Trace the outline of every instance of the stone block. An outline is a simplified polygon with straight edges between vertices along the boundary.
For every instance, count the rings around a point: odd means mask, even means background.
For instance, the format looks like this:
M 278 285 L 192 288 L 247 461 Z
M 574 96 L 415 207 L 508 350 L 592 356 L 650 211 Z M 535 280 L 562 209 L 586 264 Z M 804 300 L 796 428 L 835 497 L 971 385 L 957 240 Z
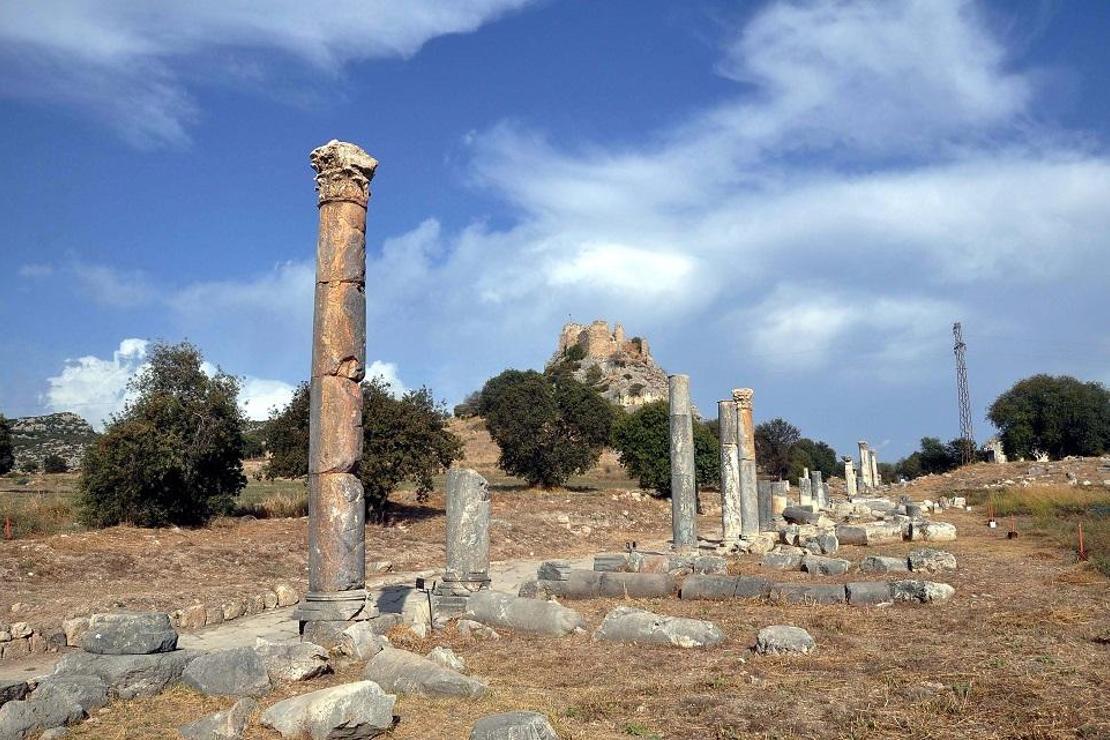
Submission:
M 914 580 L 901 580 L 890 583 L 892 597 L 896 601 L 919 603 L 930 603 L 946 601 L 954 595 L 955 589 L 948 584 Z
M 181 681 L 204 695 L 250 696 L 262 696 L 270 690 L 271 684 L 266 663 L 256 650 L 250 647 L 238 647 L 208 652 L 191 661 L 182 674 Z
M 369 738 L 385 733 L 393 727 L 395 696 L 385 693 L 376 682 L 365 680 L 323 689 L 287 699 L 270 706 L 261 714 L 261 724 L 277 731 L 287 740 L 306 738 L 321 740 L 329 738 Z
M 585 627 L 585 621 L 579 613 L 566 607 L 550 602 L 524 598 L 492 591 L 482 591 L 470 597 L 467 604 L 467 618 L 489 626 L 517 631 L 561 636 Z
M 308 642 L 296 640 L 274 642 L 257 637 L 254 650 L 262 659 L 271 683 L 303 681 L 331 672 L 331 667 L 327 650 L 318 645 Z
M 441 666 L 428 659 L 407 651 L 387 647 L 374 656 L 367 664 L 363 672 L 363 678 L 375 682 L 386 691 L 402 694 L 413 694 L 429 696 L 458 696 L 472 698 L 481 697 L 488 693 L 487 684 Z
M 624 572 L 629 570 L 629 555 L 626 553 L 601 553 L 594 556 L 593 570 L 600 572 Z
M 98 675 L 50 675 L 41 679 L 32 695 L 36 701 L 43 701 L 59 704 L 70 702 L 76 703 L 86 715 L 108 704 L 108 686 Z
M 280 583 L 275 585 L 273 590 L 277 596 L 277 606 L 280 607 L 292 606 L 297 604 L 300 598 L 298 591 L 288 584 L 284 583 Z
M 883 573 L 906 572 L 909 570 L 908 560 L 904 558 L 889 557 L 874 555 L 869 555 L 861 559 L 858 568 L 861 573 Z
M 836 535 L 833 531 L 824 531 L 814 536 L 811 541 L 817 543 L 820 548 L 822 554 L 831 555 L 837 552 L 839 548 L 839 541 Z
M 368 660 L 389 644 L 389 639 L 380 634 L 372 627 L 372 620 L 356 622 L 342 630 L 336 644 L 336 649 L 338 653 L 360 661 Z
M 440 666 L 463 674 L 467 673 L 467 667 L 464 659 L 459 656 L 451 649 L 443 646 L 437 646 L 424 657 Z
M 761 565 L 765 567 L 774 568 L 782 570 L 799 570 L 806 551 L 801 548 L 794 548 L 782 547 L 765 554 L 761 561 Z
M 193 604 L 181 610 L 180 615 L 177 621 L 179 628 L 186 630 L 195 630 L 205 626 L 207 618 L 207 608 L 202 604 Z
M 65 635 L 66 645 L 75 647 L 80 645 L 80 641 L 89 625 L 89 617 L 78 617 L 64 620 L 62 621 L 62 629 Z
M 11 701 L 0 706 L 0 738 L 18 740 L 34 737 L 44 731 L 78 722 L 83 718 L 85 712 L 73 701 L 55 701 L 30 699 Z
M 726 638 L 716 625 L 709 621 L 665 616 L 627 606 L 619 606 L 610 611 L 599 628 L 594 632 L 593 639 L 648 644 L 668 645 L 685 648 L 707 647 L 719 644 Z
M 912 539 L 916 541 L 937 542 L 955 541 L 957 535 L 957 531 L 955 525 L 944 522 L 926 522 L 912 527 Z
M 569 561 L 563 560 L 550 560 L 542 563 L 537 572 L 537 578 L 540 580 L 555 580 L 553 581 L 565 580 L 568 573 L 572 570 L 572 566 Z
M 776 625 L 762 628 L 757 635 L 755 648 L 756 652 L 766 655 L 777 655 L 806 654 L 816 649 L 816 643 L 813 637 L 804 629 L 789 625 Z
M 844 585 L 820 585 L 808 584 L 780 583 L 773 585 L 769 596 L 771 600 L 792 604 L 833 604 L 844 603 L 846 599 L 845 589 Z
M 934 572 L 957 570 L 957 561 L 954 554 L 944 551 L 927 548 L 920 548 L 910 551 L 908 558 L 909 566 L 911 571 Z
M 177 648 L 178 635 L 171 624 L 168 614 L 159 612 L 143 613 L 116 613 L 94 614 L 90 617 L 88 626 L 81 638 L 80 645 L 86 652 L 108 655 L 138 655 L 169 652 Z
M 512 711 L 483 717 L 473 726 L 468 740 L 560 740 L 545 715 L 530 711 Z
M 202 653 L 186 649 L 171 652 L 142 655 L 100 655 L 82 652 L 71 653 L 65 656 L 56 664 L 52 675 L 69 675 L 84 674 L 97 676 L 109 686 L 109 696 L 125 699 L 154 696 L 159 693 L 169 685 L 178 681 L 187 666 Z
M 882 581 L 868 581 L 864 582 L 850 582 L 845 586 L 848 603 L 853 606 L 875 605 L 892 603 L 893 599 L 889 583 Z
M 805 572 L 816 575 L 835 576 L 842 575 L 848 572 L 852 563 L 848 560 L 817 555 L 810 554 L 805 556 L 802 562 L 802 568 Z
M 239 740 L 243 735 L 252 716 L 259 708 L 258 702 L 251 698 L 243 698 L 238 701 L 229 709 L 217 712 L 192 722 L 179 728 L 179 732 L 185 740 Z

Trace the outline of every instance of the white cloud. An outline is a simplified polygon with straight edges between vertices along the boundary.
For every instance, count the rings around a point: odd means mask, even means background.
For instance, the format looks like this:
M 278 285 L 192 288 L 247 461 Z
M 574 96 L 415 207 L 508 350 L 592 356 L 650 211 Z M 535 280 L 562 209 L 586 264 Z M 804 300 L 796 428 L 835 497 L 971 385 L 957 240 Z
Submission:
M 189 86 L 198 79 L 228 81 L 237 74 L 265 88 L 267 52 L 275 53 L 334 77 L 346 62 L 364 59 L 413 56 L 427 41 L 446 34 L 467 33 L 525 4 L 530 0 L 410 0 L 400 3 L 389 0 L 270 0 L 263 9 L 249 0 L 197 0 L 159 3 L 156 8 L 141 0 L 96 0 L 89 2 L 40 0 L 30 3 L 0 3 L 0 61 L 5 69 L 0 95 L 35 98 L 79 108 L 118 128 L 125 137 L 140 146 L 187 141 L 187 127 L 199 114 Z
M 141 367 L 148 343 L 143 339 L 130 338 L 122 340 L 110 359 L 103 359 L 93 356 L 86 356 L 67 361 L 58 375 L 47 378 L 48 387 L 44 399 L 45 406 L 52 412 L 68 411 L 80 415 L 96 428 L 101 429 L 108 418 L 122 409 L 126 401 L 128 381 Z
M 242 380 L 239 396 L 239 406 L 248 418 L 254 420 L 263 420 L 269 418 L 272 410 L 283 408 L 291 399 L 296 387 L 281 380 L 263 379 L 248 376 Z
M 53 274 L 54 270 L 53 265 L 46 263 L 30 263 L 22 265 L 16 273 L 22 278 L 35 279 L 47 277 Z
M 122 270 L 108 266 L 74 261 L 69 266 L 69 272 L 75 279 L 80 289 L 101 305 L 120 308 L 129 308 L 149 303 L 155 299 L 157 295 L 147 276 L 141 270 Z
M 372 379 L 377 378 L 384 382 L 390 391 L 391 395 L 398 397 L 404 394 L 407 390 L 400 378 L 398 367 L 396 363 L 374 360 L 366 369 L 366 379 Z

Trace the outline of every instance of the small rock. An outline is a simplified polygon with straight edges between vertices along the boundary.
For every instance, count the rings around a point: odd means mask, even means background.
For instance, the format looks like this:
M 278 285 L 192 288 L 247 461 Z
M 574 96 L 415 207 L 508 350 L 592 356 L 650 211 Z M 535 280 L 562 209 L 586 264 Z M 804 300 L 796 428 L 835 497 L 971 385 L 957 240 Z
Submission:
M 910 551 L 908 560 L 911 571 L 937 572 L 957 569 L 957 562 L 954 554 L 944 551 L 927 548 L 921 548 Z
M 469 740 L 560 740 L 544 714 L 528 711 L 513 711 L 483 717 L 475 724 L 469 736 Z
M 389 645 L 389 639 L 375 631 L 371 622 L 367 621 L 360 621 L 353 624 L 342 631 L 337 641 L 336 648 L 337 652 L 359 661 L 368 660 L 379 652 L 384 647 Z
M 222 606 L 223 617 L 225 621 L 240 618 L 246 611 L 246 602 L 240 599 L 236 599 Z
M 265 660 L 254 649 L 247 646 L 213 651 L 202 655 L 191 662 L 181 676 L 181 682 L 206 695 L 261 696 L 270 690 L 271 684 Z
M 273 590 L 269 590 L 262 595 L 264 607 L 267 609 L 277 608 L 279 601 L 278 595 Z
M 761 561 L 761 565 L 765 567 L 775 568 L 785 570 L 799 570 L 804 556 L 805 552 L 802 548 L 792 547 L 779 547 L 765 554 Z
M 312 692 L 281 701 L 267 708 L 261 715 L 261 724 L 279 732 L 284 739 L 291 740 L 307 737 L 317 740 L 332 738 L 371 738 L 390 730 L 393 725 L 393 710 L 396 697 L 383 692 L 380 686 L 372 681 L 358 681 Z
M 79 646 L 81 638 L 87 630 L 90 622 L 89 617 L 77 617 L 62 621 L 62 629 L 65 635 L 66 645 L 71 646 Z
M 500 635 L 494 629 L 474 620 L 466 619 L 461 619 L 456 624 L 456 629 L 463 637 L 496 640 L 500 640 Z
M 288 584 L 280 583 L 274 586 L 274 591 L 278 597 L 277 606 L 281 607 L 290 606 L 297 604 L 300 598 L 298 592 Z
M 467 673 L 467 667 L 464 659 L 457 655 L 449 648 L 438 646 L 427 654 L 427 658 L 438 665 L 464 674 Z
M 834 532 L 828 531 L 816 535 L 813 539 L 820 547 L 822 554 L 829 555 L 836 553 L 839 548 L 839 542 Z
M 33 630 L 27 622 L 14 622 L 8 630 L 13 639 L 28 638 L 32 635 Z
M 243 698 L 238 701 L 229 709 L 217 712 L 197 720 L 178 729 L 181 734 L 186 740 L 240 740 L 252 716 L 259 708 L 258 702 L 251 698 Z
M 207 608 L 202 604 L 193 604 L 181 610 L 180 615 L 177 622 L 179 627 L 186 630 L 195 630 L 205 626 L 207 619 Z
M 815 649 L 816 643 L 812 636 L 804 629 L 788 625 L 776 625 L 763 628 L 758 632 L 755 648 L 756 652 L 763 654 L 806 654 Z
M 70 731 L 65 727 L 55 727 L 45 731 L 39 736 L 39 740 L 59 740 L 68 736 Z

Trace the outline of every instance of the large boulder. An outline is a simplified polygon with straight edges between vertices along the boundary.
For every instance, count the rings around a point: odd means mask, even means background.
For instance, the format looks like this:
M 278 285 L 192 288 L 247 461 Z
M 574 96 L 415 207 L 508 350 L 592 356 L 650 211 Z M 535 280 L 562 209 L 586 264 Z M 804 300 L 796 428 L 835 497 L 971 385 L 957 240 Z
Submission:
M 467 598 L 466 618 L 492 627 L 509 629 L 517 631 L 562 636 L 584 627 L 586 622 L 577 611 L 554 603 L 486 590 L 474 594 Z M 575 571 L 575 573 L 588 573 L 591 571 Z
M 240 740 L 252 716 L 259 708 L 258 702 L 251 698 L 243 698 L 238 701 L 230 708 L 201 718 L 179 728 L 180 735 L 187 740 Z
M 403 694 L 415 694 L 431 696 L 449 696 L 480 697 L 488 693 L 487 684 L 441 666 L 430 660 L 408 651 L 387 647 L 374 656 L 367 664 L 363 672 L 363 678 L 375 682 L 387 691 Z
M 799 570 L 803 559 L 807 553 L 803 548 L 788 546 L 780 546 L 764 555 L 761 561 L 761 566 L 784 570 Z
M 41 679 L 32 695 L 35 700 L 61 704 L 72 701 L 78 705 L 86 715 L 108 704 L 108 686 L 99 676 L 91 675 L 71 674 L 73 675 L 50 675 Z
M 52 700 L 33 698 L 8 702 L 0 707 L 0 737 L 4 740 L 23 740 L 39 734 L 46 730 L 71 724 L 81 720 L 85 713 L 75 701 L 62 697 L 56 697 Z
M 545 715 L 530 711 L 512 711 L 487 716 L 480 719 L 474 726 L 469 736 L 469 740 L 560 740 Z
M 618 606 L 609 612 L 601 625 L 594 634 L 592 639 L 638 643 L 668 645 L 686 648 L 714 646 L 722 642 L 726 637 L 716 625 L 708 621 L 666 616 L 626 606 Z
M 277 731 L 288 740 L 307 738 L 314 740 L 334 739 L 357 740 L 376 737 L 390 730 L 394 723 L 393 708 L 397 697 L 386 693 L 373 681 L 365 680 L 324 689 L 286 699 L 271 706 L 261 714 L 261 724 Z
M 96 675 L 109 687 L 109 696 L 125 699 L 153 696 L 179 680 L 186 667 L 202 653 L 191 650 L 177 650 L 172 652 L 143 655 L 100 655 L 82 652 L 71 653 L 65 656 L 56 664 L 52 675 Z
M 874 555 L 868 555 L 861 559 L 858 568 L 861 573 L 881 573 L 908 572 L 909 568 L 908 562 L 906 558 L 899 558 Z
M 263 661 L 271 683 L 307 680 L 331 671 L 328 653 L 325 649 L 312 643 L 295 640 L 273 642 L 258 637 L 254 648 Z
M 181 682 L 206 695 L 261 696 L 270 691 L 271 683 L 265 659 L 252 647 L 237 647 L 209 652 L 191 661 L 181 676 Z
M 909 566 L 912 571 L 935 572 L 957 570 L 957 561 L 955 555 L 945 551 L 928 548 L 920 548 L 910 551 L 908 558 Z
M 755 650 L 761 654 L 806 654 L 815 649 L 816 643 L 813 637 L 804 629 L 789 625 L 776 625 L 762 628 L 757 635 Z
M 159 612 L 141 613 L 115 613 L 93 614 L 89 619 L 88 626 L 80 637 L 80 645 L 86 652 L 109 655 L 137 655 L 168 652 L 177 648 L 178 633 L 173 628 L 168 614 Z

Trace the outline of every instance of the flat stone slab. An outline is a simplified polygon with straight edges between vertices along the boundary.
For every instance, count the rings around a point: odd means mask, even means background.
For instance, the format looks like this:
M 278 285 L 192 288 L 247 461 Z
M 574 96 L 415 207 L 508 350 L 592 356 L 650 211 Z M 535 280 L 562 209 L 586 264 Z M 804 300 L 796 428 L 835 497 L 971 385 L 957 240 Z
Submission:
M 271 684 L 265 660 L 254 648 L 241 647 L 215 651 L 202 655 L 191 661 L 182 674 L 181 682 L 206 695 L 251 696 L 262 696 L 270 690 Z
M 262 659 L 271 683 L 303 681 L 331 672 L 331 668 L 328 651 L 318 645 L 305 641 L 287 641 L 275 642 L 258 637 L 254 649 Z
M 142 613 L 109 613 L 93 614 L 89 619 L 87 628 L 79 637 L 81 648 L 87 652 L 110 655 L 137 655 L 168 652 L 177 648 L 178 634 L 172 625 L 168 614 L 159 612 Z
M 910 551 L 908 558 L 910 570 L 917 572 L 932 572 L 951 571 L 957 569 L 957 561 L 955 555 L 945 551 L 928 548 L 920 548 Z
M 901 525 L 890 523 L 877 522 L 855 525 L 845 524 L 836 525 L 835 533 L 840 545 L 870 545 L 901 540 L 903 536 Z
M 393 725 L 395 696 L 385 693 L 376 682 L 365 680 L 319 690 L 281 701 L 267 708 L 261 716 L 261 724 L 277 731 L 288 740 L 298 740 L 307 737 L 313 740 L 374 738 L 390 730 Z
M 513 711 L 486 716 L 476 722 L 469 736 L 469 740 L 559 740 L 547 717 L 541 713 L 529 711 Z
M 802 568 L 805 572 L 816 575 L 835 576 L 846 574 L 852 566 L 851 561 L 844 559 L 827 557 L 819 555 L 810 554 L 805 556 L 802 562 Z
M 681 599 L 720 600 L 738 598 L 765 598 L 770 594 L 773 584 L 769 579 L 751 576 L 697 575 L 692 575 L 684 580 L 680 594 Z
M 813 637 L 804 629 L 789 625 L 776 625 L 762 628 L 757 635 L 755 650 L 761 654 L 779 655 L 784 654 L 806 654 L 816 649 L 816 643 Z
M 97 676 L 109 687 L 109 696 L 125 699 L 153 696 L 179 680 L 187 666 L 201 654 L 197 651 L 177 650 L 172 652 L 141 655 L 100 655 L 82 652 L 71 653 L 65 656 L 56 664 L 52 675 L 72 675 L 81 674 Z
M 909 572 L 909 566 L 907 558 L 901 558 L 872 555 L 868 555 L 861 559 L 858 568 L 861 573 L 882 573 Z
M 585 621 L 577 611 L 551 602 L 520 597 L 492 591 L 482 591 L 467 598 L 466 618 L 483 624 L 517 631 L 562 636 L 585 627 Z
M 439 665 L 428 659 L 408 651 L 387 647 L 374 656 L 367 664 L 363 672 L 363 678 L 375 682 L 385 690 L 399 694 L 416 694 L 430 696 L 457 696 L 475 698 L 483 696 L 488 692 L 487 684 Z
M 99 676 L 91 675 L 74 674 L 72 675 L 51 675 L 41 679 L 32 695 L 33 699 L 57 703 L 73 702 L 77 704 L 86 715 L 108 704 L 109 687 Z
M 252 716 L 259 708 L 258 702 L 251 698 L 243 698 L 236 702 L 231 708 L 215 713 L 194 721 L 179 728 L 179 732 L 185 740 L 240 740 Z
M 714 646 L 724 641 L 725 636 L 716 625 L 708 621 L 661 615 L 627 606 L 618 606 L 609 612 L 601 625 L 594 634 L 592 639 L 624 642 L 665 645 L 687 648 Z

